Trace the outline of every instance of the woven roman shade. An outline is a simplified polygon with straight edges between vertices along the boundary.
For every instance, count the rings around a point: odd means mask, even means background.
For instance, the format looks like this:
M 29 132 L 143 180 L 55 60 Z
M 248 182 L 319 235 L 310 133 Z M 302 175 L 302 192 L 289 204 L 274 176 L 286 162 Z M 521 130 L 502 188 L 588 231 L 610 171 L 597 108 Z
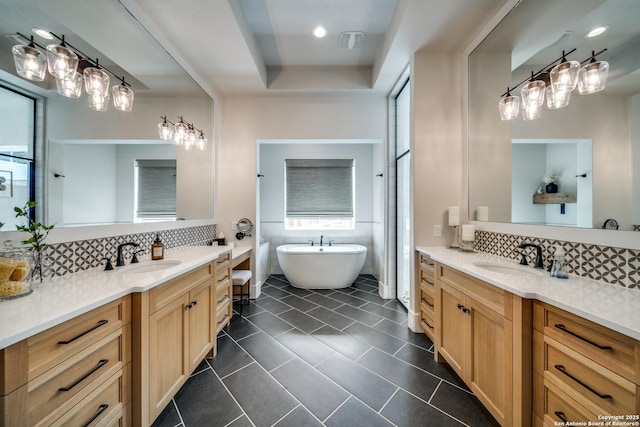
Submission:
M 136 160 L 136 165 L 138 177 L 137 207 L 136 216 L 140 218 L 163 217 L 176 216 L 176 159 L 172 160 Z
M 312 217 L 345 218 L 354 216 L 354 196 L 353 189 L 354 159 L 285 159 L 286 217 L 291 218 Z

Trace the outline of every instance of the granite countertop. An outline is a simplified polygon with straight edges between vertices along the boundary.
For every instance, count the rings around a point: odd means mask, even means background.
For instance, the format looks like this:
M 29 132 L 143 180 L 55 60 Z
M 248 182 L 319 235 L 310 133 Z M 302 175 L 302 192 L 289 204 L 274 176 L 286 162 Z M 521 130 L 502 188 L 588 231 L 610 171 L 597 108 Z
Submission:
M 456 269 L 524 298 L 539 300 L 565 310 L 640 341 L 640 290 L 627 288 L 570 274 L 569 279 L 552 278 L 546 270 L 530 269 L 542 272 L 542 276 L 522 276 L 489 271 L 473 264 L 477 262 L 499 262 L 523 268 L 513 260 L 488 254 L 467 252 L 441 247 L 416 247 L 417 251 L 429 255 L 433 260 Z
M 141 273 L 126 273 L 121 270 L 127 267 L 118 267 L 110 271 L 104 271 L 102 267 L 54 278 L 44 285 L 35 289 L 31 295 L 15 299 L 0 302 L 0 349 L 4 348 L 126 295 L 137 292 L 143 292 L 178 276 L 192 269 L 210 262 L 222 255 L 231 252 L 232 248 L 228 246 L 185 246 L 166 250 L 164 260 L 178 260 L 180 264 L 156 271 Z M 140 263 L 155 262 L 140 258 Z

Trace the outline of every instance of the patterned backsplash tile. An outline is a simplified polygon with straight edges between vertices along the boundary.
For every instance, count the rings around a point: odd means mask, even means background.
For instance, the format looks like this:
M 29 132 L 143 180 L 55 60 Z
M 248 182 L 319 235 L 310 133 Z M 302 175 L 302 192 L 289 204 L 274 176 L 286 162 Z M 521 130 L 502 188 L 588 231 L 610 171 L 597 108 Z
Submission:
M 107 256 L 115 266 L 117 245 L 127 242 L 138 243 L 138 247 L 126 246 L 123 252 L 126 260 L 130 259 L 135 251 L 140 251 L 139 256 L 149 255 L 151 245 L 158 233 L 166 248 L 190 245 L 208 245 L 216 235 L 216 224 L 200 226 L 126 235 L 61 243 L 48 245 L 47 252 L 49 263 L 49 268 L 53 275 L 60 276 L 98 267 L 105 265 L 103 259 Z
M 550 268 L 556 244 L 562 246 L 566 254 L 567 265 L 570 273 L 609 283 L 640 290 L 640 251 L 626 249 L 572 242 L 535 238 L 524 236 L 484 231 L 476 231 L 475 250 L 517 260 L 521 259 L 519 254 L 524 250 L 517 247 L 524 242 L 541 245 L 543 252 L 543 259 L 545 268 Z M 535 251 L 531 249 L 525 249 L 529 264 L 532 264 L 535 256 Z

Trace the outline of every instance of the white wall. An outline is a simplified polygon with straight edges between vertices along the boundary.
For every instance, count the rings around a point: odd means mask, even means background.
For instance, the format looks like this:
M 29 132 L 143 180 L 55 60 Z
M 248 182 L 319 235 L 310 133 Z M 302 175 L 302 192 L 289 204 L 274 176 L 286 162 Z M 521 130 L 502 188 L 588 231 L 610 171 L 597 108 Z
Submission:
M 518 223 L 528 223 L 541 224 L 545 223 L 546 210 L 544 205 L 533 205 L 533 195 L 542 184 L 541 180 L 546 171 L 546 144 L 526 144 L 517 143 L 512 145 L 511 153 L 512 157 L 513 173 L 511 177 L 512 184 L 511 205 L 512 209 L 511 216 L 511 221 Z
M 257 199 L 257 140 L 294 139 L 363 139 L 385 140 L 387 120 L 386 99 L 384 95 L 368 94 L 364 95 L 346 95 L 227 97 L 222 99 L 219 144 L 217 148 L 218 229 L 239 245 L 255 246 L 255 236 L 237 242 L 232 236 L 231 223 L 245 216 L 253 221 L 259 216 L 256 211 Z
M 632 187 L 634 190 L 632 194 L 632 207 L 633 211 L 632 224 L 640 226 L 640 174 L 638 171 L 640 171 L 640 94 L 632 97 L 631 100 L 631 143 L 633 171 L 636 171 L 633 175 Z
M 264 176 L 260 180 L 260 214 L 261 236 L 266 240 L 271 242 L 271 274 L 282 274 L 277 259 L 275 250 L 278 245 L 286 243 L 307 243 L 308 239 L 319 243 L 320 234 L 324 236 L 325 242 L 333 239 L 337 243 L 355 243 L 365 245 L 368 251 L 362 274 L 374 274 L 373 266 L 374 250 L 373 246 L 374 188 L 375 180 L 374 176 L 373 151 L 374 143 L 362 143 L 352 144 L 327 142 L 322 144 L 308 144 L 300 141 L 288 143 L 261 143 L 259 169 Z M 284 160 L 297 158 L 318 159 L 318 158 L 355 159 L 355 230 L 286 230 L 284 221 L 285 193 L 284 181 L 285 177 Z

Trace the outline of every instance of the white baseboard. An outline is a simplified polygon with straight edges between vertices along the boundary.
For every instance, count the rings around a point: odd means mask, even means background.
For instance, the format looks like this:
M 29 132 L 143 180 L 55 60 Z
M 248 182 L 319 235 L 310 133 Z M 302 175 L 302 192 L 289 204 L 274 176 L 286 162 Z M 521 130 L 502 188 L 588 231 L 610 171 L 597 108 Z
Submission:
M 385 285 L 385 283 L 381 281 L 378 282 L 379 286 L 379 294 L 381 298 L 386 299 L 392 299 L 393 297 L 391 290 L 389 286 Z
M 250 286 L 250 299 L 254 299 L 258 298 L 261 294 L 261 288 L 264 281 L 260 281 L 257 283 L 255 283 Z
M 424 333 L 424 332 L 420 326 L 420 312 L 416 313 L 409 309 L 408 312 L 408 326 L 410 330 L 416 333 Z

